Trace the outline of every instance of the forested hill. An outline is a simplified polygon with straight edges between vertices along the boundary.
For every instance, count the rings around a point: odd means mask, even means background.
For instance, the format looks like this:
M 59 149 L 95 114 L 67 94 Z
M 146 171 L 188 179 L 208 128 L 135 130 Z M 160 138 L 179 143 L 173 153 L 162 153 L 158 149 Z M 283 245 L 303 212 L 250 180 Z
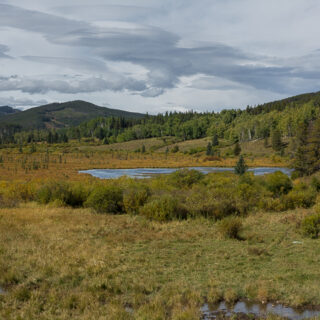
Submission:
M 13 107 L 5 106 L 0 106 L 0 117 L 6 116 L 10 114 L 14 114 L 20 112 L 21 112 L 21 110 L 12 108 Z
M 315 93 L 305 94 L 278 101 L 268 103 L 254 107 L 248 107 L 244 110 L 236 109 L 228 110 L 224 110 L 219 113 L 197 113 L 193 112 L 183 113 L 172 113 L 160 114 L 156 116 L 147 116 L 136 121 L 117 121 L 114 119 L 99 118 L 85 122 L 77 127 L 70 128 L 67 132 L 69 138 L 81 137 L 92 138 L 98 138 L 108 143 L 128 141 L 130 140 L 166 136 L 174 136 L 182 140 L 188 140 L 202 138 L 208 136 L 216 136 L 233 142 L 240 141 L 249 141 L 255 139 L 260 139 L 269 137 L 275 131 L 279 131 L 280 135 L 284 137 L 292 137 L 296 135 L 298 130 L 302 123 L 307 123 L 320 117 L 320 92 Z
M 58 104 L 53 104 L 31 109 L 26 111 L 0 118 L 0 143 L 4 144 L 11 143 L 25 144 L 23 143 L 46 141 L 50 143 L 66 142 L 70 139 L 76 139 L 80 141 L 83 138 L 97 139 L 104 143 L 110 143 L 157 137 L 174 136 L 181 140 L 189 140 L 215 136 L 220 139 L 224 139 L 230 143 L 240 142 L 271 137 L 274 133 L 281 137 L 295 137 L 302 125 L 311 123 L 320 117 L 320 92 L 316 92 L 293 97 L 268 103 L 254 107 L 248 107 L 243 110 L 238 109 L 224 110 L 218 113 L 198 113 L 194 112 L 180 113 L 168 113 L 151 116 L 104 108 L 82 101 L 77 101 Z
M 83 101 L 71 101 L 73 102 L 55 103 L 29 109 L 25 111 L 8 115 L 0 118 L 0 128 L 9 125 L 13 125 L 23 130 L 42 129 L 55 129 L 78 125 L 83 122 L 98 117 L 113 117 L 132 118 L 136 119 L 144 116 L 143 114 L 135 113 L 102 107 Z
M 309 102 L 311 102 L 316 106 L 320 107 L 320 92 L 317 92 L 313 93 L 308 93 L 295 96 L 284 99 L 271 102 L 259 105 L 255 107 L 247 107 L 247 111 L 251 114 L 268 113 L 266 112 L 277 111 L 282 111 L 287 107 L 291 107 L 300 106 Z

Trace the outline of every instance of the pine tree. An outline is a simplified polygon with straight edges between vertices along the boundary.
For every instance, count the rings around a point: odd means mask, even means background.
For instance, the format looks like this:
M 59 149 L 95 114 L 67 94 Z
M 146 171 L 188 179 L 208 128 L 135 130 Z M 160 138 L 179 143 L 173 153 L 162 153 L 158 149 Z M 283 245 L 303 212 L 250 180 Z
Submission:
M 241 148 L 239 143 L 237 142 L 234 147 L 234 151 L 233 149 L 234 152 L 235 157 L 236 156 L 240 155 L 241 152 Z
M 293 164 L 294 168 L 300 177 L 308 174 L 308 168 L 307 161 L 308 163 L 306 149 L 308 138 L 308 124 L 309 123 L 305 122 L 299 125 L 299 129 L 298 130 L 296 139 L 297 149 L 295 153 L 294 166 Z
M 320 170 L 320 118 L 315 121 L 310 123 L 309 126 L 306 124 L 301 125 L 297 135 L 298 147 L 295 156 L 294 167 L 300 176 L 310 175 Z
M 236 174 L 241 175 L 242 175 L 246 172 L 248 168 L 242 155 L 239 158 L 239 159 L 234 169 Z
M 146 151 L 145 145 L 142 145 L 141 153 L 145 153 Z
M 266 137 L 268 136 L 264 137 L 264 147 L 267 148 L 268 146 L 268 137 Z
M 307 141 L 305 151 L 306 149 L 306 154 L 308 171 L 307 174 L 311 174 L 320 170 L 320 119 L 317 119 L 317 120 L 311 123 L 309 127 L 309 133 Z
M 30 153 L 35 153 L 36 151 L 36 147 L 33 143 L 31 144 Z
M 214 147 L 219 145 L 219 142 L 217 134 L 214 134 L 212 140 L 212 146 Z
M 212 146 L 210 142 L 209 142 L 207 146 L 206 154 L 207 156 L 211 156 L 213 153 Z
M 275 151 L 279 151 L 281 150 L 283 146 L 281 136 L 281 132 L 277 129 L 275 129 L 272 133 L 272 147 Z

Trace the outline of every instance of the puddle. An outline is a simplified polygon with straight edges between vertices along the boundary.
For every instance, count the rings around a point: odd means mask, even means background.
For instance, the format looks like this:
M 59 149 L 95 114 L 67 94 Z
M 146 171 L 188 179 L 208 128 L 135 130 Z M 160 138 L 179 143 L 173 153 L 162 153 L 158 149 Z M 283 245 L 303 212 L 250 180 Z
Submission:
M 2 295 L 6 293 L 5 290 L 0 287 L 0 295 Z
M 273 314 L 281 317 L 293 320 L 299 320 L 320 317 L 320 310 L 315 310 L 303 309 L 299 310 L 279 304 L 274 304 L 270 303 L 264 304 L 245 302 L 237 302 L 235 305 L 231 306 L 222 301 L 220 304 L 213 305 L 205 304 L 201 309 L 203 316 L 203 320 L 218 319 L 225 319 L 237 315 L 244 319 L 259 318 L 265 318 L 269 315 Z

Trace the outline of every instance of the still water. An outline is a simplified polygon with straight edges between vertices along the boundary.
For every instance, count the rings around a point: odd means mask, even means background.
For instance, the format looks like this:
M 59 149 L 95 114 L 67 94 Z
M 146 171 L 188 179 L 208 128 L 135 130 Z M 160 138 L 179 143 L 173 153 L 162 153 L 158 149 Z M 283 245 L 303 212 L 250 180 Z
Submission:
M 118 178 L 123 176 L 127 176 L 133 178 L 150 178 L 155 175 L 164 174 L 169 174 L 173 172 L 183 168 L 137 168 L 133 169 L 96 169 L 80 171 L 78 172 L 89 174 L 96 177 L 103 179 L 113 179 Z M 256 175 L 262 175 L 275 172 L 280 171 L 290 176 L 292 171 L 292 170 L 287 168 L 271 167 L 258 167 L 256 168 L 251 168 L 247 171 L 252 172 Z M 197 170 L 205 174 L 216 172 L 233 172 L 235 168 L 210 167 L 189 167 L 186 169 L 192 169 Z
M 249 319 L 256 318 L 265 318 L 269 315 L 273 314 L 287 319 L 294 320 L 301 320 L 306 319 L 315 318 L 320 316 L 320 310 L 304 309 L 300 310 L 285 306 L 281 304 L 275 304 L 269 303 L 265 304 L 248 302 L 242 302 L 238 302 L 232 306 L 228 306 L 225 302 L 215 305 L 211 305 L 205 304 L 201 309 L 203 316 L 204 320 L 233 318 L 234 315 L 244 315 L 243 319 L 246 319 L 245 315 L 249 316 Z

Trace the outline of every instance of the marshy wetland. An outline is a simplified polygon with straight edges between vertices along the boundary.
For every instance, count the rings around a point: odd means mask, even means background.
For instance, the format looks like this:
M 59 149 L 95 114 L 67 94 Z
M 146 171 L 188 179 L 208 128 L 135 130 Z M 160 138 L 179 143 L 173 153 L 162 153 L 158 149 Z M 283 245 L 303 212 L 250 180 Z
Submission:
M 115 179 L 98 179 L 83 175 L 80 181 L 54 180 L 7 181 L 1 183 L 0 236 L 0 287 L 6 291 L 0 297 L 0 318 L 13 319 L 30 319 L 196 319 L 217 317 L 216 311 L 205 306 L 216 306 L 223 301 L 233 308 L 218 313 L 222 317 L 243 317 L 243 313 L 234 312 L 242 301 L 273 303 L 306 311 L 305 315 L 318 316 L 307 312 L 320 305 L 320 251 L 319 240 L 310 228 L 310 221 L 319 211 L 318 196 L 320 181 L 317 176 L 293 180 L 281 171 L 258 176 L 250 172 L 240 176 L 230 172 L 223 172 L 204 174 L 198 171 L 185 169 L 147 179 L 134 179 L 126 177 Z M 299 319 L 278 307 L 283 314 L 277 316 Z M 247 317 L 259 317 L 254 307 Z M 275 317 L 264 312 L 260 316 Z

